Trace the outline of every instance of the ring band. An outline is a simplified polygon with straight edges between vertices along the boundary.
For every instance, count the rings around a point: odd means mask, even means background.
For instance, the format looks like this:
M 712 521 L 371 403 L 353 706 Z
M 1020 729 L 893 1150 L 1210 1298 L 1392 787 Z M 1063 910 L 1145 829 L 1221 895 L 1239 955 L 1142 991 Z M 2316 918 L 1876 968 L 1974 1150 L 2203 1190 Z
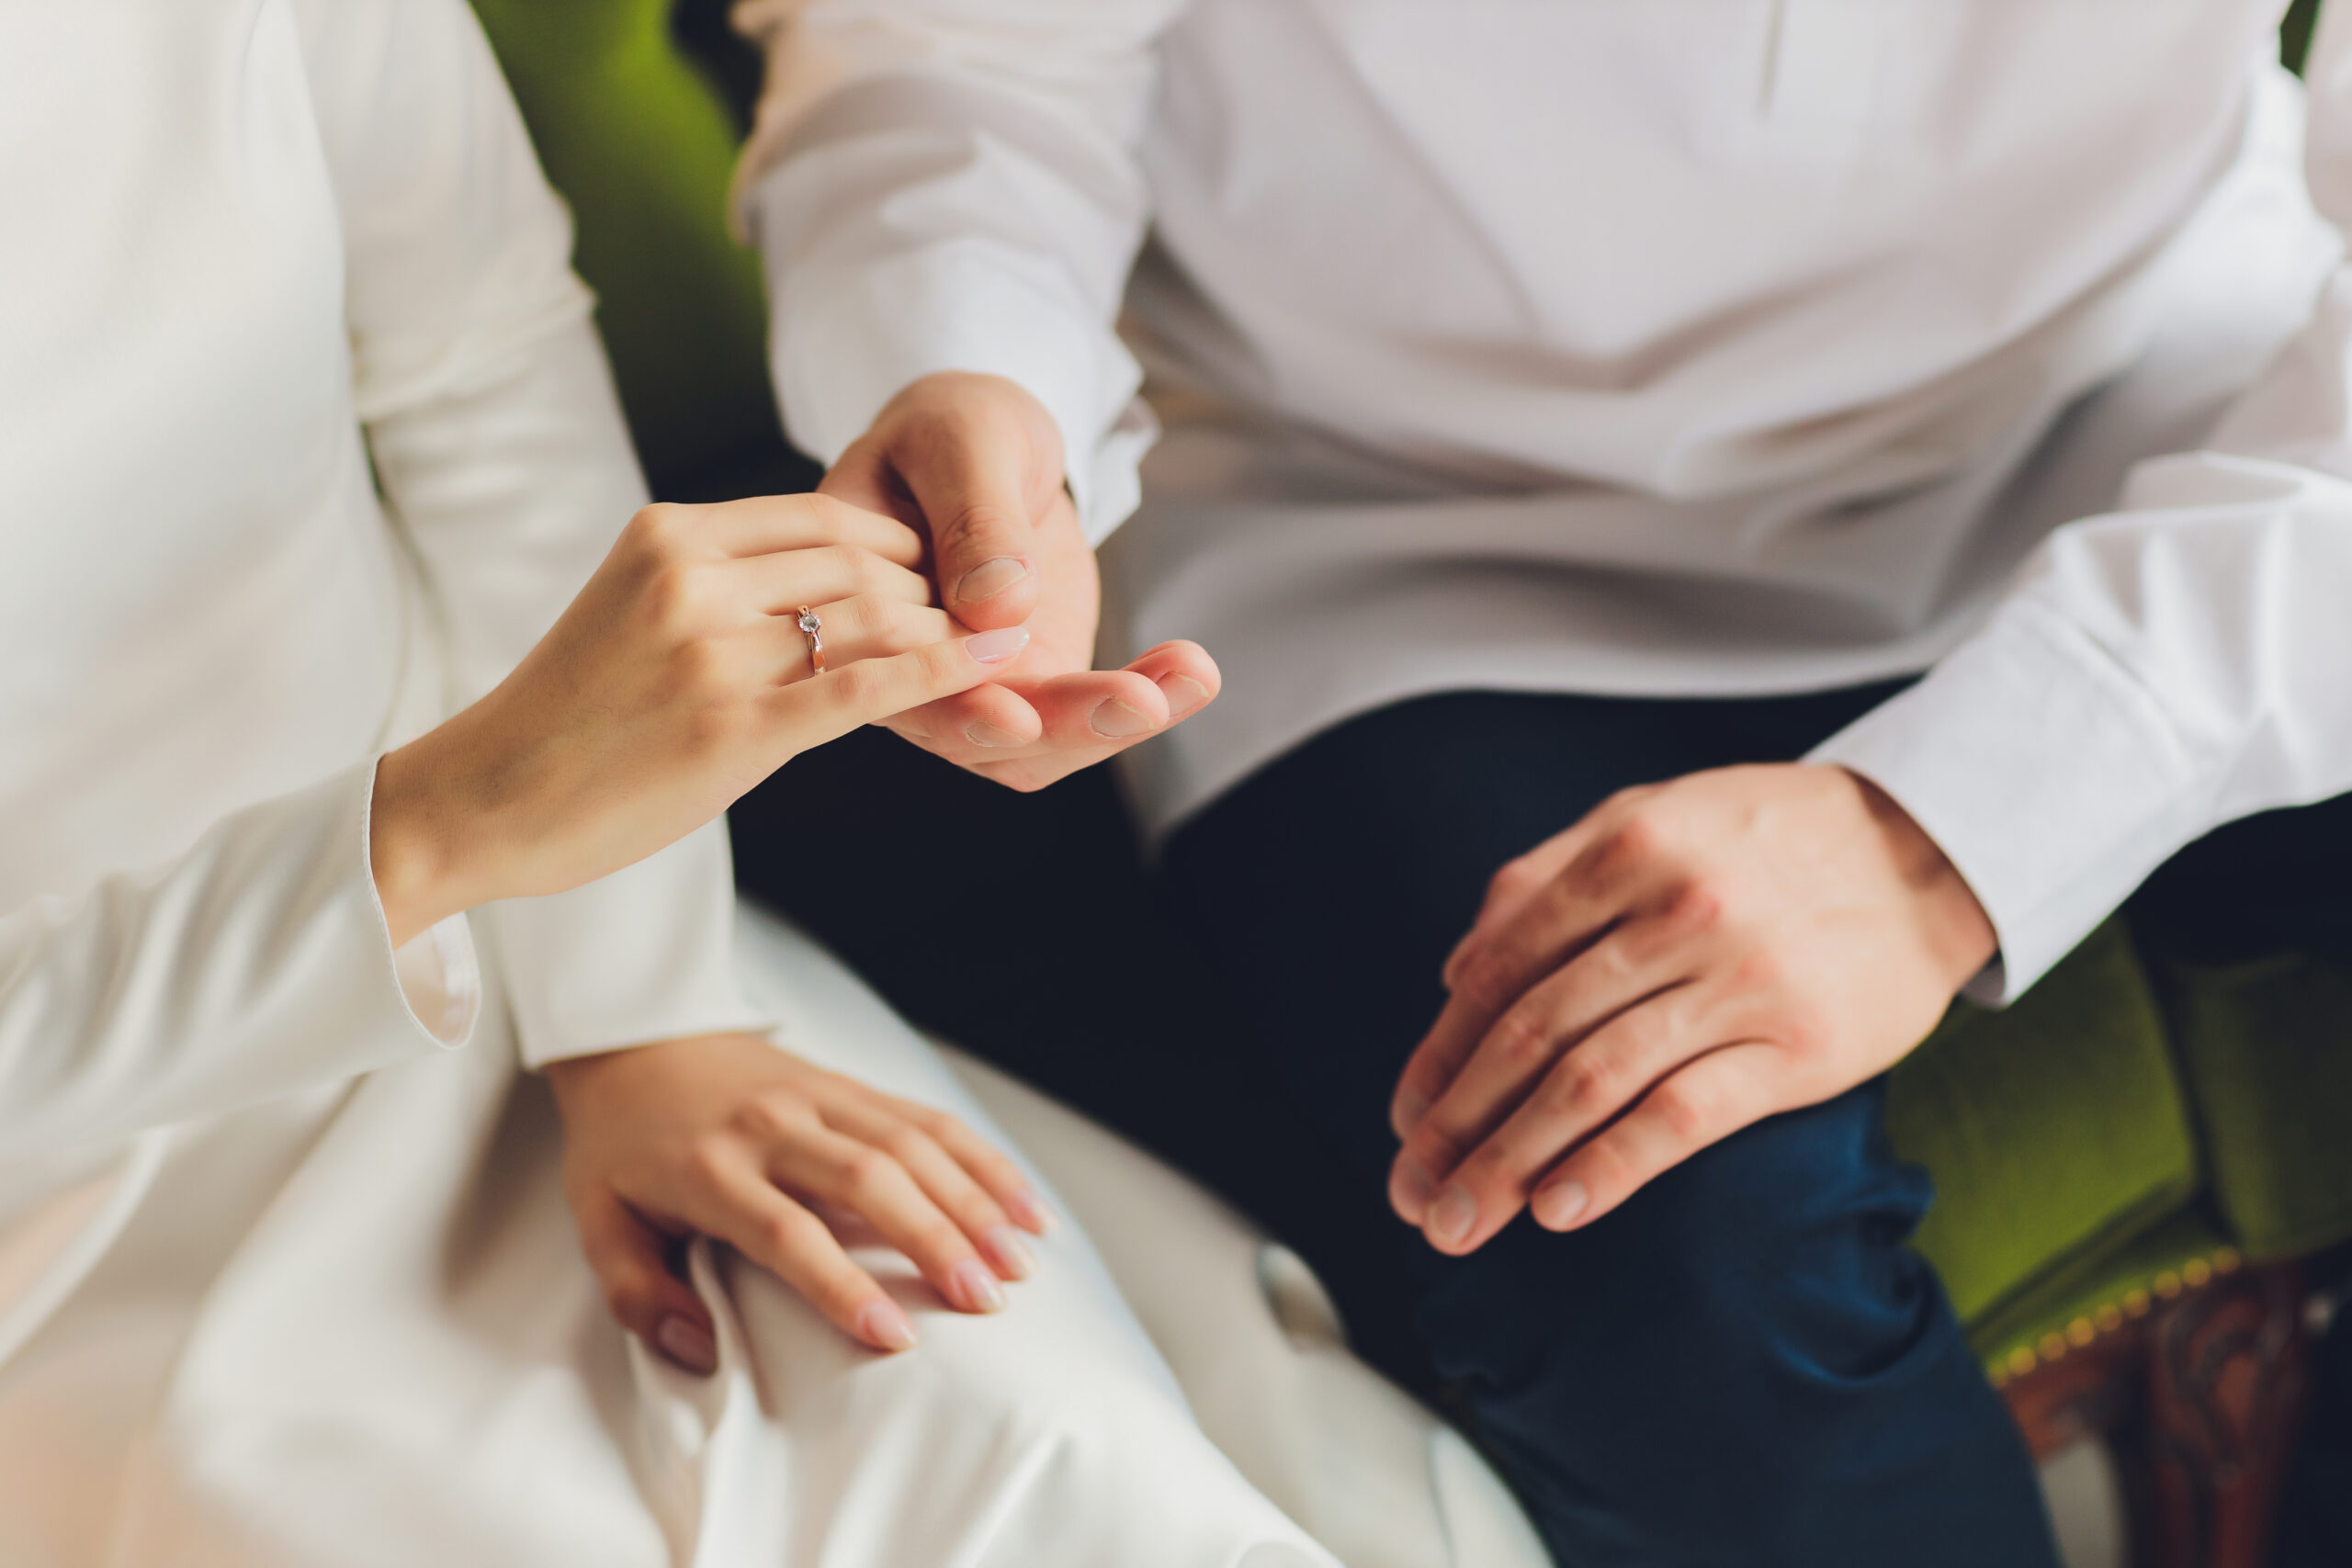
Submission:
M 822 625 L 820 619 L 813 609 L 806 605 L 798 606 L 797 626 L 807 639 L 813 673 L 822 674 L 827 667 L 822 637 Z

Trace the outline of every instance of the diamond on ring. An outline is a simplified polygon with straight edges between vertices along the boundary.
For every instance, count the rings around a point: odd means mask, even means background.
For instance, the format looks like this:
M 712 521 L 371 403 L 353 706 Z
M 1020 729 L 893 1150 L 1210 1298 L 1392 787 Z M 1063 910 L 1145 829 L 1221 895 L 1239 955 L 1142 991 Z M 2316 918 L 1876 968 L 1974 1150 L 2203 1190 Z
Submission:
M 811 607 L 802 604 L 797 611 L 797 626 L 807 640 L 813 672 L 821 674 L 826 669 L 821 620 Z

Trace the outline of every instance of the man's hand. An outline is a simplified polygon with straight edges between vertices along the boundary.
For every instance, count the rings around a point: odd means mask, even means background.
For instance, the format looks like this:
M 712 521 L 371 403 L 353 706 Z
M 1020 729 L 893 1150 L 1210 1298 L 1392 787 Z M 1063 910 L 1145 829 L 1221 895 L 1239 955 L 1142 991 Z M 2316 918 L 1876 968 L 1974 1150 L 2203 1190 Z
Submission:
M 1653 1177 L 1758 1118 L 1825 1100 L 1887 1069 L 1929 1033 L 1957 990 L 1994 955 L 1996 939 L 1987 918 L 1952 864 L 1891 797 L 1839 768 L 1778 764 L 1705 773 L 1622 794 L 1496 874 L 1484 908 L 1445 968 L 1451 999 L 1402 1074 L 1391 1112 L 1403 1146 L 1391 1171 L 1391 1204 L 1443 1252 L 1472 1252 L 1527 1205 L 1545 1228 L 1567 1231 L 1609 1213 Z
M 1197 645 L 1179 641 L 1155 647 L 1122 671 L 1091 671 L 1101 593 L 1095 563 L 1066 488 L 1060 435 L 1050 415 L 1022 387 L 1002 378 L 952 372 L 924 377 L 900 392 L 826 475 L 819 491 L 897 518 L 927 534 L 941 604 L 957 621 L 979 630 L 1025 624 L 1033 638 L 1023 657 L 990 683 L 893 718 L 889 728 L 937 755 L 1017 789 L 1035 790 L 1162 731 L 1207 705 L 1219 689 L 1216 667 Z
M 1033 1263 L 1019 1232 L 1043 1233 L 1050 1218 L 1014 1165 L 949 1114 L 887 1095 L 805 1062 L 753 1034 L 721 1034 L 671 1041 L 550 1064 L 546 1070 L 564 1122 L 564 1181 L 584 1251 L 617 1321 L 686 1371 L 706 1374 L 715 1368 L 713 1328 L 702 1301 L 664 1262 L 669 1241 L 695 1232 L 728 1243 L 796 1289 L 842 1331 L 880 1350 L 908 1349 L 916 1338 L 906 1314 L 847 1252 L 820 1213 L 854 1218 L 909 1258 L 952 1307 L 990 1313 L 1005 1304 L 999 1280 L 1024 1278 Z

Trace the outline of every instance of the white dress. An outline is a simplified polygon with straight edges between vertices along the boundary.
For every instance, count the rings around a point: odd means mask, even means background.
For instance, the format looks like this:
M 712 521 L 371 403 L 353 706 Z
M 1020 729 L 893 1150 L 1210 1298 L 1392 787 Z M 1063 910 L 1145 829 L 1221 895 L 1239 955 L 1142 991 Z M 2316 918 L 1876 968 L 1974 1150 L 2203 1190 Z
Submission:
M 458 917 L 392 952 L 367 867 L 371 759 L 492 683 L 551 620 L 641 498 L 556 201 L 544 186 L 487 51 L 460 0 L 0 0 L 0 1562 L 12 1567 L 409 1564 L 1297 1564 L 1329 1561 L 1209 1446 L 1081 1237 L 1063 1230 L 1002 1317 L 975 1320 L 941 1309 L 900 1260 L 861 1253 L 919 1317 L 922 1348 L 896 1359 L 860 1351 L 767 1277 L 709 1251 L 695 1266 L 721 1325 L 722 1373 L 701 1382 L 652 1363 L 606 1319 L 560 1201 L 552 1103 L 525 1065 L 661 1036 L 775 1023 L 792 1047 L 874 1083 L 977 1116 L 933 1055 L 821 953 L 775 927 L 739 931 L 717 826 L 603 885 Z

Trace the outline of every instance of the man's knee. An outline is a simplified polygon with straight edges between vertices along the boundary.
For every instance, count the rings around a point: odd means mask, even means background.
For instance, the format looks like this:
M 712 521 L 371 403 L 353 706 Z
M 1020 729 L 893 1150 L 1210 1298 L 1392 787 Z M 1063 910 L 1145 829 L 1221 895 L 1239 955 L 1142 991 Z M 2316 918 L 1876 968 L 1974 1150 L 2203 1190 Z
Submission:
M 1841 1377 L 1867 1376 L 1905 1353 L 1939 1306 L 1929 1267 L 1903 1245 L 1929 1201 L 1925 1174 L 1893 1158 L 1879 1129 L 1879 1094 L 1872 1085 L 1826 1104 L 1757 1123 L 1663 1175 L 1615 1213 L 1580 1231 L 1555 1235 L 1522 1218 L 1471 1258 L 1432 1261 L 1422 1325 L 1446 1373 L 1505 1387 L 1541 1375 L 1569 1374 L 1597 1396 L 1594 1368 L 1655 1356 L 1700 1378 L 1760 1375 L 1793 1359 Z

